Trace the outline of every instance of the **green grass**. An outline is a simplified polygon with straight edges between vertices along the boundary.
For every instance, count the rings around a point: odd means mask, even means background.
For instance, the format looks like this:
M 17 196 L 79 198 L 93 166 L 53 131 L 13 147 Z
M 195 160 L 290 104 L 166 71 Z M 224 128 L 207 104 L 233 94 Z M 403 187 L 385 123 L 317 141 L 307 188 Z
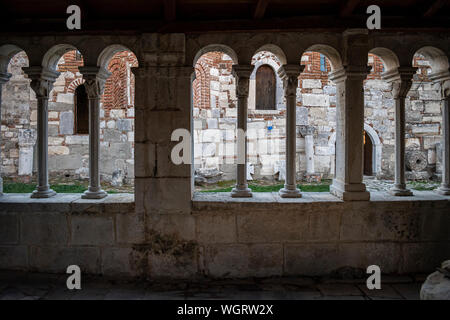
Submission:
M 3 189 L 4 193 L 31 193 L 35 190 L 36 186 L 35 184 L 15 183 L 5 183 Z M 84 185 L 78 184 L 56 184 L 50 186 L 55 192 L 60 193 L 83 193 L 88 188 Z M 115 190 L 107 190 L 107 193 L 112 194 L 119 193 Z
M 298 184 L 298 187 L 301 191 L 306 192 L 329 192 L 329 184 L 302 185 Z M 251 185 L 250 183 L 249 188 L 254 192 L 278 192 L 282 187 L 283 189 L 283 184 L 271 185 L 266 186 L 256 185 Z M 204 190 L 200 192 L 231 192 L 231 191 L 233 187 L 228 187 L 226 188 L 222 188 L 210 190 Z

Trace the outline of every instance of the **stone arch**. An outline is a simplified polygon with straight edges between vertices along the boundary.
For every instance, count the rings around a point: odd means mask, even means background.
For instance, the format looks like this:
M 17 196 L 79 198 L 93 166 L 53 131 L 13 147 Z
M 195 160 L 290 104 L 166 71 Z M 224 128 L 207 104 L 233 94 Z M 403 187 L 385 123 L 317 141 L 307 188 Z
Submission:
M 302 53 L 302 55 L 306 52 L 318 52 L 326 56 L 330 63 L 332 71 L 336 70 L 341 69 L 343 65 L 341 56 L 337 50 L 329 45 L 320 44 L 316 44 L 311 46 Z
M 67 92 L 70 93 L 74 93 L 78 86 L 82 84 L 84 84 L 85 80 L 82 78 L 77 78 L 71 82 L 68 86 Z
M 381 172 L 382 147 L 382 144 L 380 139 L 375 129 L 366 123 L 364 123 L 364 131 L 367 133 L 371 140 L 373 145 L 372 162 L 372 171 L 374 175 L 375 175 Z
M 373 169 L 373 174 L 377 174 L 381 172 L 382 152 L 382 143 L 376 130 L 368 124 L 364 122 L 364 131 L 366 131 L 372 142 L 374 150 L 373 151 L 373 157 L 372 161 Z M 336 153 L 335 152 L 336 135 L 336 131 L 333 131 L 329 139 L 328 146 L 333 150 L 332 154 Z
M 385 72 L 388 72 L 396 70 L 401 65 L 397 56 L 392 50 L 385 48 L 381 47 L 377 47 L 369 51 L 369 53 L 373 54 L 379 57 L 383 63 L 385 68 Z
M 255 51 L 254 56 L 263 51 L 267 51 L 274 54 L 278 59 L 280 61 L 281 65 L 287 64 L 287 60 L 286 56 L 284 52 L 281 48 L 276 45 L 272 44 L 267 44 L 265 45 L 264 45 Z
M 66 53 L 73 50 L 77 50 L 79 51 L 76 47 L 70 44 L 59 44 L 50 48 L 44 55 L 44 56 L 42 60 L 42 67 L 46 68 L 52 71 L 56 72 L 57 70 L 58 63 L 62 56 Z
M 7 71 L 8 65 L 12 57 L 13 57 L 18 53 L 22 51 L 26 52 L 18 46 L 10 44 L 8 44 L 0 46 L 0 73 L 7 73 Z
M 139 60 L 137 57 L 136 53 L 132 50 L 123 45 L 119 44 L 114 44 L 108 46 L 102 50 L 97 59 L 97 66 L 103 68 L 107 70 L 109 63 L 114 56 L 116 54 L 120 52 L 127 51 L 131 52 L 136 58 L 137 59 L 139 65 Z
M 248 105 L 249 109 L 255 109 L 255 96 L 256 92 L 255 83 L 257 70 L 263 65 L 268 65 L 274 70 L 276 82 L 276 100 L 275 104 L 277 109 L 282 109 L 285 105 L 284 97 L 283 92 L 283 84 L 281 79 L 278 74 L 278 70 L 283 64 L 282 60 L 278 60 L 278 64 L 274 59 L 270 59 L 266 57 L 258 61 L 254 65 L 255 67 L 250 77 L 250 87 L 249 100 Z M 270 51 L 267 51 L 273 54 L 278 59 L 278 55 Z M 262 52 L 263 51 L 258 51 L 253 57 Z
M 431 46 L 424 46 L 416 51 L 415 54 L 421 54 L 430 61 L 432 71 L 432 75 L 429 77 L 433 77 L 433 75 L 450 75 L 449 68 L 449 60 L 446 54 L 441 49 Z
M 199 50 L 195 56 L 193 62 L 193 64 L 194 68 L 201 56 L 202 56 L 206 53 L 211 52 L 221 52 L 226 54 L 232 59 L 233 63 L 234 64 L 238 64 L 238 57 L 234 50 L 230 47 L 226 45 L 218 44 L 212 44 L 204 47 Z

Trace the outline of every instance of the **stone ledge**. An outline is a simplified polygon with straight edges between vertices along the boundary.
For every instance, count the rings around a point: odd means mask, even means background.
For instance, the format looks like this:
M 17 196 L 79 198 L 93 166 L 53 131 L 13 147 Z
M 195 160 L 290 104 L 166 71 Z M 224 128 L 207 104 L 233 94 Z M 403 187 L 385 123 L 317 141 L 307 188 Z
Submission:
M 255 209 L 263 209 L 267 210 L 269 205 L 275 208 L 281 207 L 285 209 L 296 208 L 302 204 L 326 203 L 331 204 L 337 203 L 350 204 L 355 202 L 346 202 L 338 198 L 327 192 L 302 192 L 302 198 L 281 198 L 277 192 L 267 193 L 253 193 L 253 197 L 249 198 L 232 198 L 229 193 L 225 192 L 209 193 L 200 193 L 196 192 L 193 198 L 193 209 L 197 210 L 212 209 L 210 208 L 235 209 L 250 206 Z M 391 195 L 386 192 L 371 192 L 371 199 L 368 201 L 358 201 L 358 203 L 402 203 L 406 202 L 415 203 L 440 201 L 445 205 L 446 202 L 450 202 L 450 196 L 443 196 L 431 191 L 414 191 L 414 196 L 404 197 L 396 197 Z
M 92 212 L 91 208 L 96 208 L 95 212 L 103 211 L 108 212 L 128 212 L 134 210 L 134 194 L 111 194 L 102 199 L 81 199 L 82 193 L 79 194 L 58 194 L 52 198 L 44 199 L 36 199 L 30 198 L 30 194 L 3 194 L 0 198 L 0 211 L 13 211 L 17 210 L 21 211 L 40 212 L 76 212 L 87 211 Z

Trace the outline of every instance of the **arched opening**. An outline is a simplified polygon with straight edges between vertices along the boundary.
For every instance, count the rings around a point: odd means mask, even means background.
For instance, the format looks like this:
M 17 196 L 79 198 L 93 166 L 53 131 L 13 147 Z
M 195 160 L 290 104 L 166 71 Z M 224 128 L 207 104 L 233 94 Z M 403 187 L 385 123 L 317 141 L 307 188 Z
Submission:
M 256 74 L 256 110 L 276 110 L 276 78 L 275 73 L 271 66 L 267 65 L 262 65 L 257 69 Z
M 232 187 L 236 178 L 236 150 L 235 146 L 237 119 L 237 103 L 235 78 L 232 73 L 232 67 L 234 63 L 232 57 L 222 51 L 209 51 L 196 58 L 195 69 L 195 78 L 192 84 L 192 93 L 193 109 L 192 113 L 193 123 L 193 153 L 194 161 L 193 165 L 195 190 L 199 191 L 207 189 L 216 189 L 220 187 Z
M 297 129 L 297 164 L 298 176 L 302 177 L 306 182 L 323 183 L 330 184 L 335 172 L 335 143 L 336 121 L 336 85 L 328 78 L 328 73 L 334 68 L 339 65 L 336 58 L 336 66 L 334 67 L 329 57 L 329 53 L 333 53 L 332 57 L 338 57 L 332 49 L 324 50 L 328 47 L 317 46 L 313 46 L 314 50 L 309 50 L 303 53 L 301 57 L 301 64 L 304 65 L 304 69 L 299 78 L 299 89 L 300 95 L 297 95 L 297 117 L 296 121 Z
M 85 86 L 82 84 L 76 88 L 74 97 L 75 123 L 75 134 L 89 134 L 89 110 L 88 99 Z
M 114 189 L 123 192 L 134 193 L 135 137 L 135 80 L 132 68 L 138 67 L 138 61 L 136 56 L 132 51 L 120 46 L 113 46 L 114 50 L 106 50 L 107 54 L 102 54 L 101 67 L 106 68 L 110 75 L 106 82 L 101 102 L 100 121 L 100 160 L 101 164 L 100 169 L 101 178 Z
M 363 164 L 364 164 L 363 170 L 363 174 L 367 176 L 371 176 L 374 174 L 373 169 L 373 159 L 374 147 L 372 141 L 370 137 L 366 131 L 364 131 L 364 136 L 363 140 L 364 146 L 363 157 L 364 155 L 364 160 Z
M 33 93 L 30 87 L 30 81 L 22 69 L 29 66 L 29 62 L 27 54 L 23 51 L 19 50 L 13 50 L 6 54 L 5 66 L 3 71 L 11 74 L 9 80 L 1 86 L 2 91 L 1 98 L 2 99 L 0 108 L 1 112 L 0 153 L 0 174 L 3 178 L 4 182 L 3 189 L 3 193 L 22 192 L 31 192 L 35 185 L 33 179 L 34 165 L 35 157 L 34 150 L 36 142 L 36 101 Z

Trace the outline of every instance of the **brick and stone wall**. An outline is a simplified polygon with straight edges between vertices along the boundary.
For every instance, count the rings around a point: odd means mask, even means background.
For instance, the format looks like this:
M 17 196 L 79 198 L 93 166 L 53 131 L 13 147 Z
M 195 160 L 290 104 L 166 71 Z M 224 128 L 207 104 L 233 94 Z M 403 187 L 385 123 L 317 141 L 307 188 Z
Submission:
M 212 52 L 201 56 L 195 68 L 196 79 L 193 84 L 193 124 L 195 166 L 198 175 L 209 174 L 215 169 L 223 180 L 235 179 L 235 134 L 237 117 L 235 80 L 231 72 L 233 61 L 228 55 L 218 52 Z M 306 68 L 299 78 L 297 105 L 297 166 L 299 179 L 310 177 L 329 178 L 334 176 L 336 87 L 327 77 L 331 68 L 328 59 L 321 67 L 321 53 L 307 52 L 300 59 Z M 263 51 L 253 57 L 252 62 L 255 66 L 250 82 L 248 122 L 248 143 L 249 179 L 269 178 L 283 180 L 285 163 L 285 103 L 281 80 L 276 72 L 281 65 L 279 59 L 271 52 Z M 134 177 L 134 77 L 129 68 L 137 66 L 136 57 L 130 52 L 125 51 L 116 54 L 110 62 L 108 69 L 112 74 L 107 81 L 102 101 L 101 118 L 101 173 L 104 180 L 117 184 L 132 184 Z M 51 176 L 88 179 L 88 135 L 74 134 L 74 93 L 76 88 L 84 82 L 77 68 L 83 65 L 83 57 L 76 51 L 70 51 L 59 60 L 58 69 L 61 73 L 54 85 L 49 105 L 49 170 Z M 4 87 L 2 115 L 2 171 L 5 176 L 14 177 L 22 181 L 30 181 L 33 169 L 33 149 L 36 126 L 36 99 L 20 67 L 28 65 L 27 56 L 22 51 L 11 60 L 8 71 L 14 75 Z M 425 163 L 417 170 L 407 172 L 409 179 L 427 179 L 440 171 L 440 94 L 427 77 L 430 67 L 429 62 L 420 55 L 416 55 L 413 64 L 419 68 L 406 103 L 406 144 L 407 158 L 420 159 Z M 380 143 L 374 148 L 373 171 L 378 177 L 392 178 L 394 171 L 394 102 L 391 91 L 393 86 L 380 79 L 384 64 L 376 55 L 369 55 L 368 62 L 372 69 L 365 82 L 365 124 L 369 127 L 373 144 Z M 269 65 L 274 69 L 276 76 L 276 110 L 257 110 L 255 103 L 255 74 L 260 65 Z M 305 138 L 305 132 L 313 137 L 308 142 Z M 312 145 L 309 152 L 307 146 L 311 141 Z
M 103 179 L 116 185 L 133 184 L 134 178 L 134 77 L 130 68 L 138 66 L 136 58 L 131 52 L 124 51 L 116 54 L 111 60 L 108 67 L 111 74 L 105 85 L 105 89 L 101 106 L 101 174 Z M 83 65 L 83 58 L 75 49 L 63 55 L 59 61 L 57 69 L 61 74 L 56 80 L 50 96 L 49 105 L 49 173 L 51 177 L 82 179 L 88 179 L 89 138 L 87 134 L 77 134 L 75 128 L 75 118 L 74 95 L 76 88 L 84 82 L 78 68 Z M 37 109 L 34 94 L 29 85 L 29 81 L 20 68 L 28 65 L 28 59 L 23 51 L 12 59 L 7 70 L 14 75 L 3 89 L 2 114 L 2 171 L 5 176 L 27 181 L 31 179 L 33 167 L 33 151 L 23 155 L 22 160 L 30 164 L 27 170 L 20 170 L 20 153 L 21 147 L 20 136 L 29 135 L 32 141 L 31 151 L 35 141 Z
M 209 176 L 214 169 L 220 174 L 220 179 L 230 180 L 235 178 L 236 103 L 234 78 L 231 74 L 232 59 L 221 52 L 212 52 L 201 56 L 196 66 L 196 79 L 193 84 L 194 152 L 197 176 Z M 311 177 L 332 178 L 334 174 L 336 111 L 336 86 L 328 78 L 328 74 L 331 70 L 330 62 L 325 58 L 325 63 L 320 61 L 324 58 L 319 52 L 306 52 L 301 59 L 301 63 L 305 65 L 305 71 L 300 75 L 297 99 L 297 174 L 299 179 Z M 249 172 L 248 179 L 273 178 L 284 179 L 285 143 L 285 103 L 281 81 L 277 74 L 276 95 L 276 110 L 257 110 L 255 106 L 255 72 L 260 65 L 270 65 L 276 72 L 281 64 L 278 58 L 272 53 L 263 51 L 254 56 L 252 62 L 256 66 L 250 81 L 248 123 L 248 152 Z M 414 59 L 414 66 L 419 67 L 406 103 L 406 144 L 407 158 L 422 159 L 423 163 L 419 169 L 408 169 L 407 175 L 409 179 L 428 179 L 440 171 L 439 158 L 441 121 L 439 89 L 434 88 L 427 76 L 430 71 L 430 64 L 424 57 L 417 54 Z M 365 82 L 365 127 L 374 147 L 372 164 L 374 176 L 388 179 L 393 177 L 395 164 L 394 157 L 395 140 L 394 101 L 392 94 L 392 85 L 381 79 L 381 74 L 384 70 L 382 60 L 377 56 L 370 54 L 367 62 L 372 68 Z M 311 135 L 313 146 L 309 152 L 305 135 Z M 307 168 L 308 161 L 312 164 Z

